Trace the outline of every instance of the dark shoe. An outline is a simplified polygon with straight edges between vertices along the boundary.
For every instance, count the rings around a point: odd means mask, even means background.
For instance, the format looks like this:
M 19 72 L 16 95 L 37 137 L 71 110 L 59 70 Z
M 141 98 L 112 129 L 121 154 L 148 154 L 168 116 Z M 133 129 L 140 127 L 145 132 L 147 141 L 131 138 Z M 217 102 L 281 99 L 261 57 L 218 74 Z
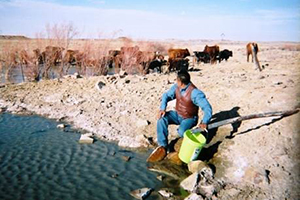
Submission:
M 167 153 L 166 149 L 164 148 L 166 147 L 161 146 L 159 147 L 157 147 L 150 155 L 147 160 L 147 162 L 158 162 L 162 160 L 166 157 Z

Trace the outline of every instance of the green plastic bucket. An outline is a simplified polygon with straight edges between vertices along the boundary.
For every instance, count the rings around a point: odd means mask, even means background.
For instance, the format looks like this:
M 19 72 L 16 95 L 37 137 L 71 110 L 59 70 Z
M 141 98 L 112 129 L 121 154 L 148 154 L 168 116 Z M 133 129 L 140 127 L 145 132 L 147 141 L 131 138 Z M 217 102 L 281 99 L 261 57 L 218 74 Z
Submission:
M 202 148 L 205 144 L 206 143 L 206 139 L 200 132 L 194 133 L 193 134 L 191 130 L 186 130 L 188 131 L 185 131 L 182 144 L 179 153 L 179 159 L 185 163 L 189 163 L 191 161 L 196 160 Z

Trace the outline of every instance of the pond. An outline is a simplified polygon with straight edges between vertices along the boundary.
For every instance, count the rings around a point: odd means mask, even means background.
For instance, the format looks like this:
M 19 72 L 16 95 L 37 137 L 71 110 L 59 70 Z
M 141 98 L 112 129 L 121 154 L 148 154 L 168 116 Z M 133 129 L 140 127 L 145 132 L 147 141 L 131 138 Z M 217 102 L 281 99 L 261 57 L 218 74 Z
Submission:
M 3 83 L 9 82 L 14 83 L 21 83 L 27 80 L 26 74 L 26 66 L 22 66 L 18 65 L 11 69 L 8 76 L 8 80 L 7 81 L 5 76 L 6 72 L 6 67 L 0 68 L 0 84 Z M 60 70 L 58 66 L 55 66 L 54 68 L 53 66 L 49 72 L 49 78 L 52 79 L 60 77 Z M 78 71 L 77 67 L 72 65 L 68 71 L 67 75 L 72 75 Z M 86 70 L 85 76 L 90 77 L 88 76 L 93 76 L 94 72 L 93 68 L 89 68 L 89 66 Z M 107 73 L 108 75 L 112 75 L 115 74 L 115 68 L 113 67 L 111 68 L 107 68 L 108 72 Z M 42 79 L 42 77 L 43 65 L 39 66 L 39 78 Z M 22 72 L 23 70 L 23 74 Z
M 24 116 L 14 115 L 7 113 L 2 113 L 0 116 L 0 200 L 13 199 L 13 200 L 22 199 L 39 199 L 88 200 L 99 199 L 103 200 L 108 199 L 134 199 L 129 195 L 130 191 L 141 188 L 146 187 L 157 189 L 164 186 L 156 177 L 158 175 L 148 170 L 146 160 L 149 153 L 134 152 L 125 150 L 112 143 L 97 141 L 92 144 L 79 144 L 80 132 L 69 128 L 65 131 L 57 128 L 58 122 L 34 115 L 30 116 Z M 130 156 L 133 158 L 127 163 L 122 156 Z M 160 197 L 153 195 L 146 199 L 156 199 Z

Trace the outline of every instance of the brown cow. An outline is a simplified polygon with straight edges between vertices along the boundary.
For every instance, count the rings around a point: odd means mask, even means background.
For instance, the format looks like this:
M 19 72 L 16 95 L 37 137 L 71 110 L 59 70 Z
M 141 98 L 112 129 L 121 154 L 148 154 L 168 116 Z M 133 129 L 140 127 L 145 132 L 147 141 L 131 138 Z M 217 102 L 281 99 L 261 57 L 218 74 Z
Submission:
M 109 50 L 108 55 L 109 53 L 109 55 L 108 59 L 109 57 L 108 64 L 109 68 L 111 68 L 115 67 L 116 71 L 118 67 L 119 69 L 120 67 L 120 63 L 121 65 L 120 59 L 121 51 L 119 50 Z
M 32 60 L 32 59 L 29 55 L 26 50 L 22 50 L 19 54 L 20 64 L 28 65 L 33 63 Z
M 216 63 L 217 59 L 217 57 L 219 54 L 219 47 L 218 45 L 210 46 L 206 45 L 203 52 L 208 53 L 210 57 L 210 60 L 211 64 Z
M 48 71 L 49 71 L 51 67 L 56 66 L 63 61 L 63 53 L 64 49 L 63 47 L 47 46 L 45 49 L 45 62 L 46 66 L 44 71 L 43 74 L 44 77 L 48 78 Z M 61 73 L 63 72 L 63 68 L 61 68 Z
M 253 57 L 252 44 L 254 48 L 254 49 L 256 52 L 257 54 L 259 50 L 258 47 L 257 43 L 251 42 L 253 43 L 248 43 L 246 46 L 247 61 L 248 63 L 249 61 L 249 57 L 251 54 L 252 58 L 252 63 L 253 61 Z
M 190 53 L 188 49 L 169 49 L 168 52 L 168 56 L 169 56 L 168 60 L 169 68 L 168 66 L 168 71 L 170 72 L 175 69 L 180 68 L 182 68 L 179 66 L 185 66 L 186 64 L 185 58 L 188 56 L 190 56 Z
M 121 62 L 120 65 L 122 69 L 126 71 L 131 70 L 133 72 L 135 72 L 135 70 L 138 66 L 137 59 L 139 52 L 139 47 L 137 46 L 133 46 L 135 47 L 121 47 L 121 51 L 120 56 L 119 58 Z
M 67 50 L 64 56 L 63 60 L 67 67 L 66 68 L 66 72 L 67 74 L 69 70 L 72 65 L 78 65 L 78 67 L 81 67 L 81 64 L 80 66 L 78 61 L 77 60 L 77 56 L 75 55 L 79 54 L 79 50 Z
M 48 64 L 53 65 L 57 65 L 62 61 L 63 57 L 63 53 L 64 49 L 63 47 L 47 46 L 45 50 L 45 57 L 46 57 L 45 59 L 47 63 Z
M 188 56 L 190 56 L 189 50 L 187 49 L 169 49 L 168 51 L 169 59 L 180 58 L 184 58 Z
M 40 52 L 42 51 L 38 48 L 33 50 L 34 55 L 33 59 L 34 57 L 35 62 L 37 65 L 44 64 L 45 62 L 45 50 L 44 52 Z
M 149 66 L 151 62 L 155 60 L 156 56 L 156 53 L 154 52 L 139 51 L 137 55 L 137 64 L 142 66 L 142 70 L 143 72 L 141 73 L 147 73 L 149 70 Z
M 73 65 L 77 63 L 76 62 L 75 55 L 79 53 L 79 51 L 77 50 L 67 50 L 65 54 L 63 59 L 65 64 Z
M 119 50 L 109 50 L 109 56 L 115 57 L 116 56 L 121 54 L 121 51 Z
M 139 47 L 137 46 L 133 46 L 135 47 L 121 47 L 120 55 L 121 54 L 127 53 L 131 53 L 138 52 L 139 51 Z
M 122 62 L 122 56 L 120 55 L 116 55 L 113 59 L 113 61 L 115 69 L 115 73 L 119 73 L 121 68 Z

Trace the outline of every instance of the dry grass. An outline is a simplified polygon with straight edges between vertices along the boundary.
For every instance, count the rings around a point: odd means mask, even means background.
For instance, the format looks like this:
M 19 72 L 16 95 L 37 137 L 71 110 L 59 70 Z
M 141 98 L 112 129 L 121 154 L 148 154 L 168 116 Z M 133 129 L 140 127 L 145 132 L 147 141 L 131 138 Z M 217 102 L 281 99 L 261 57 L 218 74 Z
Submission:
M 286 44 L 281 47 L 282 50 L 295 51 L 300 51 L 300 45 L 298 44 Z

